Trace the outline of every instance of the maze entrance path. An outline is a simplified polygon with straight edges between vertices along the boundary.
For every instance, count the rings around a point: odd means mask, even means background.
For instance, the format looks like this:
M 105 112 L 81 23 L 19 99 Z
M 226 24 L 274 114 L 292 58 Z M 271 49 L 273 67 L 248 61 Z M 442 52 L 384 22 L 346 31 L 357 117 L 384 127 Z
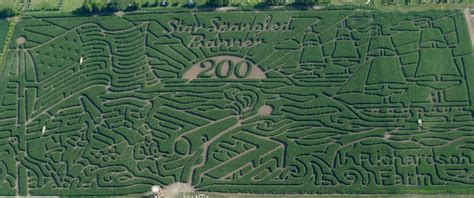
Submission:
M 382 13 L 374 11 L 321 11 L 314 12 L 287 11 L 283 12 L 173 13 L 128 13 L 122 16 L 86 17 L 25 17 L 17 25 L 0 77 L 0 195 L 114 195 L 147 192 L 153 184 L 163 186 L 179 182 L 189 184 L 197 191 L 272 193 L 399 193 L 444 192 L 472 193 L 474 184 L 474 107 L 474 64 L 467 26 L 461 11 L 439 11 L 404 13 Z

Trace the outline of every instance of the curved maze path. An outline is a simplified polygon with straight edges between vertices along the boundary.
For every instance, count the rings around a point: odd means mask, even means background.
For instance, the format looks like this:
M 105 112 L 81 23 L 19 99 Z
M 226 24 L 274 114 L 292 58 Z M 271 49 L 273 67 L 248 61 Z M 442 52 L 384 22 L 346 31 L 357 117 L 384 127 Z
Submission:
M 474 80 L 474 65 L 468 30 L 461 12 L 438 12 L 401 14 L 360 11 L 339 11 L 291 12 L 252 12 L 176 14 L 131 14 L 105 17 L 25 18 L 19 24 L 6 58 L 0 81 L 0 195 L 108 195 L 146 192 L 153 185 L 163 186 L 178 182 L 191 184 L 195 190 L 207 191 L 269 193 L 353 193 L 473 192 L 474 178 L 474 122 L 473 118 Z

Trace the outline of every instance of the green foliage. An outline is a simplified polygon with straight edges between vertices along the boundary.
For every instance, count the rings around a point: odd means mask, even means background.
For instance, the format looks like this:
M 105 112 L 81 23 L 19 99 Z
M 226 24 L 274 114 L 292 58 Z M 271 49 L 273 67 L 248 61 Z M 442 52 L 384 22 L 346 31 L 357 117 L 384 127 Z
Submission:
M 141 9 L 142 7 L 157 6 L 158 2 L 153 3 L 147 2 L 143 3 L 139 0 L 112 0 L 108 1 L 98 0 L 84 0 L 84 3 L 80 11 L 86 13 L 110 12 L 123 11 L 131 11 Z
M 0 8 L 0 19 L 3 18 L 11 17 L 16 15 L 19 14 L 18 11 L 12 8 L 7 7 L 5 8 Z
M 415 10 L 423 10 L 442 9 L 459 8 L 463 8 L 473 2 L 469 0 L 412 0 L 374 0 L 373 3 L 376 7 L 382 8 L 406 10 L 408 9 Z
M 422 77 L 430 75 L 438 77 L 442 75 L 454 76 L 458 76 L 460 75 L 455 63 L 448 49 L 421 49 L 420 58 L 419 68 L 417 71 L 416 76 Z
M 107 6 L 103 1 L 97 0 L 84 0 L 84 3 L 81 9 L 82 12 L 89 13 L 96 13 L 101 12 L 105 10 L 106 10 Z
M 333 57 L 336 58 L 356 58 L 358 55 L 356 48 L 353 42 L 354 41 L 346 40 L 337 40 L 335 44 L 335 48 L 333 52 Z
M 4 61 L 3 57 L 5 56 L 5 53 L 8 48 L 8 45 L 11 40 L 13 36 L 13 33 L 15 29 L 15 25 L 17 21 L 17 18 L 14 18 L 9 21 L 0 19 L 0 51 L 0 71 L 4 70 L 3 69 L 3 65 Z
M 296 0 L 293 2 L 297 5 L 308 6 L 312 6 L 318 3 L 320 1 L 318 0 Z
M 399 62 L 398 57 L 376 57 L 371 64 L 369 72 L 369 75 L 367 79 L 367 84 L 401 84 L 406 83 L 405 77 L 400 66 Z
M 229 4 L 229 0 L 208 0 L 208 4 L 216 7 L 221 7 L 228 6 Z
M 271 5 L 272 6 L 281 6 L 286 4 L 288 2 L 285 0 L 267 0 L 267 4 Z
M 0 72 L 0 150 L 0 195 L 120 195 L 148 192 L 151 185 L 165 186 L 176 182 L 190 183 L 197 189 L 204 191 L 295 194 L 300 193 L 472 193 L 473 158 L 474 60 L 465 21 L 459 12 L 415 12 L 401 13 L 343 10 L 309 12 L 287 11 L 257 12 L 133 12 L 120 16 L 38 16 L 22 18 L 14 30 L 11 25 L 7 34 L 12 35 Z M 87 12 L 129 9 L 140 6 L 130 1 L 113 1 L 114 9 L 102 2 L 87 0 Z

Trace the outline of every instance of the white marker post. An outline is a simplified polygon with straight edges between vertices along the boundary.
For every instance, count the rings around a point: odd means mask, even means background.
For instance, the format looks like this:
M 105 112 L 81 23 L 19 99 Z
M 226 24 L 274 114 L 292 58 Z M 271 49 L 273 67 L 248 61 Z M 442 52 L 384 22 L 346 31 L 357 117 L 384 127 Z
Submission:
M 83 61 L 83 57 L 81 57 L 80 60 L 80 65 L 82 65 Z
M 421 128 L 422 125 L 422 120 L 420 119 L 418 119 L 418 123 Z
M 42 130 L 41 134 L 42 132 L 42 135 L 44 135 L 46 128 L 46 126 L 43 126 Z

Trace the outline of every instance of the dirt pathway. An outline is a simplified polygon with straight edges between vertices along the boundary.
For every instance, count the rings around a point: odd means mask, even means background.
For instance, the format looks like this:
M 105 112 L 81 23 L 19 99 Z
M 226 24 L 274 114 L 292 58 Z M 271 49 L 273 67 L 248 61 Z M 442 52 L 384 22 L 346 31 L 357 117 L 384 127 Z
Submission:
M 472 46 L 474 46 L 474 29 L 471 16 L 471 9 L 469 8 L 465 8 L 464 11 L 464 15 L 468 24 L 468 28 L 469 30 L 471 42 Z

